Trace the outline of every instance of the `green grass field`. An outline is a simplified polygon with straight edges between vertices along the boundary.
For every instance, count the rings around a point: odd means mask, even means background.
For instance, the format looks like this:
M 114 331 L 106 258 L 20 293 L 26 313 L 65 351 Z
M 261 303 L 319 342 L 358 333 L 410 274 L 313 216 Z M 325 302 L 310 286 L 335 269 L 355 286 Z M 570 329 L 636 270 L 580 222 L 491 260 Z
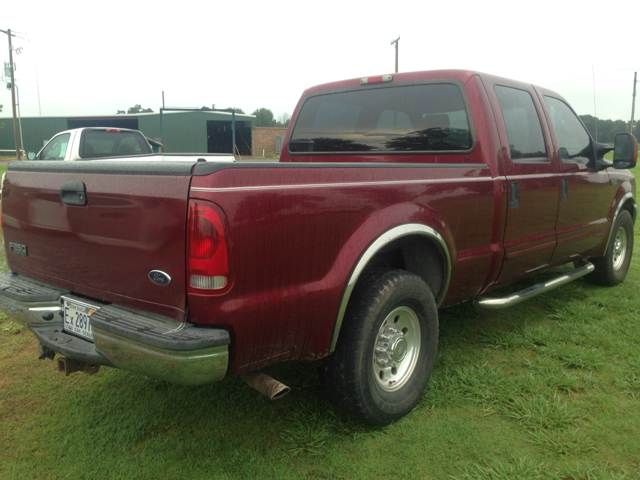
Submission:
M 440 351 L 430 384 L 418 407 L 404 419 L 383 429 L 360 426 L 336 414 L 321 396 L 314 363 L 292 362 L 269 368 L 266 372 L 293 388 L 284 399 L 271 403 L 236 378 L 201 387 L 182 387 L 107 368 L 92 377 L 78 373 L 66 378 L 57 373 L 53 361 L 39 361 L 37 343 L 31 334 L 4 316 L 0 321 L 0 479 L 89 479 L 364 478 L 507 479 L 519 478 L 600 479 L 640 478 L 640 255 L 636 252 L 626 282 L 615 288 L 594 287 L 580 280 L 507 310 L 495 312 L 475 310 L 467 303 L 441 311 Z

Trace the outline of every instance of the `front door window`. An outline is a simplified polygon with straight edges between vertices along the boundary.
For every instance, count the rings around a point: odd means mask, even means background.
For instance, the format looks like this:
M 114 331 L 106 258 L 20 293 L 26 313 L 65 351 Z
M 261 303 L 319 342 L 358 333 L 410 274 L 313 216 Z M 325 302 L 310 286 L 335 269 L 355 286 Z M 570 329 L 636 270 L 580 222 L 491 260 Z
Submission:
M 587 164 L 591 155 L 591 144 L 589 135 L 578 118 L 568 106 L 563 101 L 546 95 L 544 99 L 546 105 L 555 131 L 559 149 L 560 157 L 563 162 L 576 162 Z
M 43 149 L 38 159 L 41 160 L 64 160 L 66 152 L 70 137 L 70 134 L 67 133 L 54 137 Z

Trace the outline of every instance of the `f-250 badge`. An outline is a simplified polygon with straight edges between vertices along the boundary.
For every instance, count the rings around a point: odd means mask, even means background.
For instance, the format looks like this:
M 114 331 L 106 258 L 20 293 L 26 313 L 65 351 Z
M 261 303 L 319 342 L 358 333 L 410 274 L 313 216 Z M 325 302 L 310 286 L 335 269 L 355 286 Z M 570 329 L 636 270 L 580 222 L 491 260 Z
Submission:
M 24 256 L 28 256 L 27 246 L 26 245 L 12 242 L 9 243 L 10 250 L 20 255 Z
M 159 270 L 151 270 L 148 275 L 149 279 L 156 284 L 162 286 L 168 286 L 171 282 L 171 277 L 166 273 Z

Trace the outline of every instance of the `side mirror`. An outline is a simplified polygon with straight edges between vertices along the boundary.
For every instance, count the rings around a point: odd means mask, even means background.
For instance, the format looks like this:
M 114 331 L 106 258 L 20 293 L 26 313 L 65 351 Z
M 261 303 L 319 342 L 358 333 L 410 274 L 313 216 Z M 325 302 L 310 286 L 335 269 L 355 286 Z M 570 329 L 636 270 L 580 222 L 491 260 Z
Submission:
M 635 137 L 629 133 L 620 133 L 615 136 L 613 163 L 614 168 L 619 169 L 627 169 L 634 168 L 636 165 L 638 153 L 638 143 Z
M 28 160 L 34 160 L 36 156 L 37 155 L 33 152 L 28 152 L 27 155 Z

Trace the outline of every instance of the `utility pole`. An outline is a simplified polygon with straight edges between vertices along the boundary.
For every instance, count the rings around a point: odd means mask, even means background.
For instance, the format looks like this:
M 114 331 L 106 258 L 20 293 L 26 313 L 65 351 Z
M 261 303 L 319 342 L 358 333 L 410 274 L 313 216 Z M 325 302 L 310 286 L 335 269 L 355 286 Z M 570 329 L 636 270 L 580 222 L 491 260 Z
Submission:
M 235 158 L 236 152 L 236 129 L 235 112 L 235 108 L 232 108 L 232 154 Z
M 41 105 L 39 88 L 39 84 L 38 71 L 36 66 L 36 78 L 37 92 L 38 100 L 39 116 L 42 116 L 41 109 Z
M 20 147 L 20 151 L 24 153 L 24 146 L 22 130 L 20 109 L 21 109 L 20 105 L 19 89 L 17 85 L 15 85 L 15 86 L 17 90 L 17 105 L 18 123 L 19 131 Z
M 11 72 L 11 81 L 12 101 L 13 121 L 14 133 L 14 137 L 16 152 L 16 159 L 21 160 L 19 139 L 18 132 L 18 127 L 16 113 L 16 102 L 15 85 L 14 68 L 13 57 L 12 36 L 16 36 L 12 34 L 10 29 L 6 30 L 8 31 L 0 30 L 0 32 L 7 34 L 8 38 L 9 46 L 9 60 Z
M 391 41 L 391 45 L 394 45 L 395 43 L 395 73 L 398 73 L 398 43 L 400 39 L 400 36 L 398 36 L 398 38 L 394 40 Z
M 162 91 L 162 106 L 160 109 L 160 113 L 159 117 L 160 123 L 160 141 L 162 145 L 162 151 L 165 152 L 166 150 L 164 143 L 163 119 L 163 112 L 165 108 L 165 104 L 164 91 Z
M 635 109 L 636 86 L 637 82 L 637 70 L 634 74 L 633 92 L 632 99 L 632 109 L 631 116 L 630 133 L 633 134 L 634 119 Z

